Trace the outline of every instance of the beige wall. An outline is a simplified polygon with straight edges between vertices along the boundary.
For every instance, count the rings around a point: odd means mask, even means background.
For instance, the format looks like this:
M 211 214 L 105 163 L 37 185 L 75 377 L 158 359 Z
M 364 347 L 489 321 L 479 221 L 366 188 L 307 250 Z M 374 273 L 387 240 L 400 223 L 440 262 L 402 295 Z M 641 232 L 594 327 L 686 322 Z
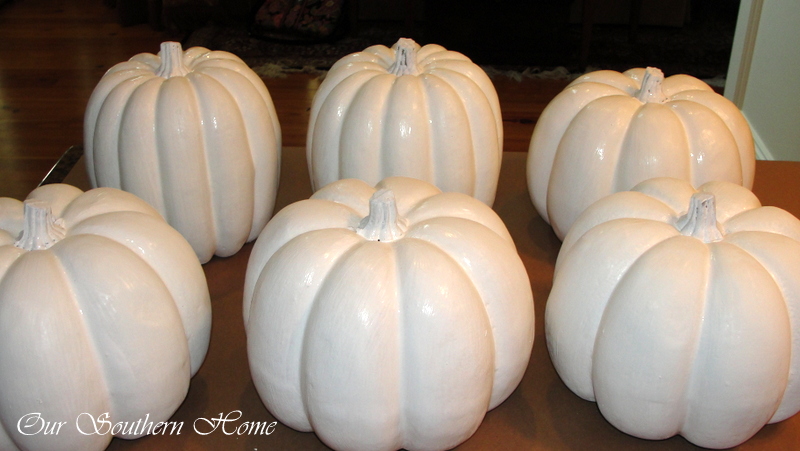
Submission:
M 791 160 L 800 161 L 800 24 L 800 0 L 741 0 L 740 10 L 725 89 L 725 96 L 736 103 L 750 123 L 756 142 L 757 154 L 760 159 Z

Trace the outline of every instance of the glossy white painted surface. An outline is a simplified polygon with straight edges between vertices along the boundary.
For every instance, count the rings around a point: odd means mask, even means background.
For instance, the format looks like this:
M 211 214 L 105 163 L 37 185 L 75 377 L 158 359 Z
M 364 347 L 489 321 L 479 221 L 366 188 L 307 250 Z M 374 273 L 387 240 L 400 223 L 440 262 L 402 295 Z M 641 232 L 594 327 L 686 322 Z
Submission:
M 800 411 L 800 288 L 800 221 L 785 211 L 774 207 L 763 207 L 749 190 L 726 181 L 703 184 L 698 191 L 715 195 L 718 238 L 703 241 L 680 229 L 695 190 L 684 180 L 661 178 L 645 181 L 630 191 L 613 194 L 590 206 L 576 222 L 562 244 L 546 309 L 545 325 L 549 354 L 562 380 L 575 393 L 588 400 L 595 400 L 604 416 L 622 431 L 642 438 L 661 439 L 680 434 L 699 446 L 725 448 L 744 442 L 768 422 L 778 422 Z
M 307 155 L 312 186 L 316 190 L 338 179 L 359 178 L 372 185 L 389 176 L 406 176 L 428 181 L 443 190 L 467 193 L 491 206 L 495 197 L 502 155 L 503 131 L 499 101 L 493 85 L 483 70 L 462 54 L 431 44 L 421 47 L 410 39 L 401 39 L 391 48 L 377 45 L 344 57 L 333 66 L 320 86 L 312 103 L 307 140 Z
M 192 248 L 178 232 L 168 225 L 152 207 L 132 194 L 110 188 L 100 188 L 84 192 L 68 185 L 47 185 L 33 191 L 27 199 L 36 199 L 50 208 L 63 236 L 46 249 L 30 250 L 17 247 L 23 228 L 23 203 L 13 199 L 0 199 L 0 409 L 0 443 L 7 449 L 42 450 L 103 450 L 113 435 L 81 434 L 76 427 L 77 419 L 85 432 L 96 431 L 85 413 L 97 418 L 109 412 L 109 422 L 166 421 L 184 400 L 190 380 L 206 357 L 211 323 L 211 305 L 204 272 Z M 57 435 L 22 435 L 17 424 L 24 415 L 36 412 L 49 422 L 66 422 Z
M 252 378 L 265 405 L 283 424 L 299 430 L 316 432 L 325 443 L 336 449 L 450 449 L 471 436 L 487 412 L 505 400 L 520 382 L 530 357 L 534 334 L 533 298 L 528 276 L 509 234 L 499 217 L 486 205 L 462 193 L 442 193 L 431 184 L 408 178 L 387 178 L 374 188 L 356 179 L 338 181 L 323 188 L 309 199 L 290 205 L 276 214 L 257 240 L 248 265 L 244 293 L 244 316 Z M 381 189 L 389 189 L 396 198 L 397 222 L 380 219 L 394 216 L 390 207 L 386 216 L 370 214 L 370 196 Z M 374 223 L 395 224 L 384 229 L 387 233 L 370 233 Z
M 688 180 L 695 186 L 714 180 L 728 181 L 752 188 L 755 164 L 754 144 L 749 125 L 735 105 L 698 79 L 685 75 L 675 75 L 664 79 L 656 94 L 639 99 L 646 70 L 638 67 L 622 73 L 606 70 L 589 73 L 575 80 L 548 104 L 537 122 L 530 142 L 527 172 L 529 190 L 533 203 L 541 217 L 550 223 L 559 239 L 563 239 L 572 224 L 585 208 L 608 194 L 629 189 L 638 183 L 653 177 L 672 177 Z
M 230 256 L 237 252 L 245 242 L 255 239 L 272 214 L 279 179 L 281 131 L 271 98 L 262 80 L 234 54 L 197 47 L 182 51 L 179 44 L 165 42 L 159 55 L 143 53 L 113 67 L 101 79 L 89 100 L 84 121 L 85 158 L 92 186 L 115 187 L 134 193 L 155 207 L 192 245 L 201 261 L 205 264 L 213 255 Z

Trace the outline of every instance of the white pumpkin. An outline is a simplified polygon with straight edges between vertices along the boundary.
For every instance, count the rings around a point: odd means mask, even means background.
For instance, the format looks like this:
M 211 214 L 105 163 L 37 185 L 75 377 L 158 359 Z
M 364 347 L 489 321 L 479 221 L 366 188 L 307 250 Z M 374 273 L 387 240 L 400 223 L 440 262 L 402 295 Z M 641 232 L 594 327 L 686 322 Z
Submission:
M 767 424 L 793 416 L 800 408 L 800 220 L 776 207 L 762 207 L 751 191 L 730 182 L 709 182 L 696 191 L 688 182 L 667 177 L 645 181 L 631 191 L 612 194 L 589 207 L 567 235 L 559 255 L 545 317 L 547 343 L 553 363 L 565 384 L 580 397 L 596 401 L 604 417 L 623 432 L 647 439 L 662 439 L 678 434 L 699 446 L 719 448 L 731 447 L 745 441 Z
M 402 38 L 391 48 L 377 45 L 344 57 L 331 68 L 313 99 L 307 138 L 307 157 L 313 190 L 318 189 L 336 180 L 347 178 L 359 178 L 372 185 L 389 176 L 406 176 L 428 181 L 443 190 L 466 193 L 491 206 L 494 201 L 502 156 L 503 132 L 499 101 L 493 85 L 484 71 L 463 55 L 433 44 L 421 47 L 412 40 Z
M 112 67 L 101 79 L 88 102 L 84 122 L 85 158 L 91 186 L 119 188 L 133 193 L 150 203 L 191 243 L 201 261 L 205 264 L 213 255 L 228 256 L 235 254 L 245 242 L 255 239 L 272 214 L 278 185 L 281 147 L 281 131 L 271 98 L 262 80 L 241 60 L 231 53 L 195 47 L 183 52 L 178 42 L 164 42 L 158 55 L 143 53 Z
M 211 314 L 209 294 L 203 270 L 192 248 L 180 234 L 168 225 L 151 206 L 129 193 L 107 187 L 84 192 L 68 185 L 46 185 L 31 192 L 25 203 L 9 198 L 0 199 L 0 398 L 0 450 L 103 450 L 115 435 L 129 439 L 144 434 L 128 427 L 109 433 L 101 422 L 96 430 L 91 418 L 113 422 L 165 422 L 185 399 L 191 377 L 196 373 L 205 357 L 209 341 Z
M 660 70 L 636 68 L 622 73 L 606 70 L 591 72 L 575 80 L 549 103 L 537 122 L 530 142 L 527 171 L 529 193 L 540 216 L 552 226 L 559 239 L 563 239 L 572 224 L 585 208 L 608 194 L 629 189 L 638 183 L 653 177 L 671 177 L 689 180 L 695 187 L 712 180 L 727 181 L 752 188 L 755 164 L 754 144 L 749 125 L 736 106 L 700 80 L 687 75 L 675 75 L 665 78 Z
M 373 187 L 353 178 L 328 185 L 308 199 L 286 207 L 271 220 L 257 241 L 249 260 L 245 284 L 244 315 L 249 361 L 255 386 L 265 405 L 283 424 L 302 431 L 313 431 L 334 449 L 449 449 L 469 438 L 478 427 L 486 413 L 508 397 L 520 381 L 527 366 L 534 338 L 533 296 L 527 274 L 504 223 L 489 207 L 462 193 L 444 193 L 424 181 L 394 176 Z

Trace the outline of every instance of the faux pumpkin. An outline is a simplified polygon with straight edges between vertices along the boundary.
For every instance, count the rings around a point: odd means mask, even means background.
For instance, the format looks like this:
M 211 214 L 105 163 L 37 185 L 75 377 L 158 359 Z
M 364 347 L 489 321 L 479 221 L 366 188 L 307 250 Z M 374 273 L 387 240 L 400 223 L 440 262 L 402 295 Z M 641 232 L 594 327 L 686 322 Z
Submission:
M 558 373 L 569 388 L 583 398 L 596 401 L 602 414 L 616 427 L 629 434 L 648 439 L 662 439 L 678 434 L 703 447 L 724 448 L 742 443 L 768 423 L 784 420 L 800 410 L 800 283 L 800 220 L 776 207 L 762 207 L 751 191 L 730 182 L 708 182 L 696 190 L 686 181 L 662 177 L 638 184 L 632 191 L 613 194 L 590 206 L 567 234 L 559 255 L 545 320 L 548 349 Z
M 92 186 L 119 188 L 133 193 L 150 203 L 189 241 L 203 264 L 214 255 L 229 256 L 237 252 L 245 242 L 255 239 L 272 214 L 278 185 L 281 144 L 281 131 L 271 98 L 263 82 L 244 62 L 231 53 L 195 47 L 183 52 L 179 42 L 164 42 L 158 55 L 143 53 L 113 67 L 101 79 L 89 100 L 84 119 L 85 161 Z
M 502 155 L 503 131 L 499 101 L 493 85 L 483 70 L 463 55 L 434 44 L 421 47 L 412 40 L 402 38 L 391 49 L 380 44 L 344 57 L 333 65 L 313 98 L 307 138 L 307 156 L 312 187 L 316 190 L 338 179 L 359 178 L 372 185 L 389 176 L 406 176 L 428 181 L 443 190 L 466 193 L 491 206 L 495 197 Z
M 653 177 L 672 177 L 688 180 L 695 186 L 714 180 L 727 181 L 752 188 L 755 163 L 753 138 L 748 124 L 736 106 L 700 80 L 687 75 L 675 75 L 665 78 L 660 70 L 636 68 L 622 73 L 606 70 L 591 72 L 575 80 L 548 104 L 535 126 L 529 149 L 527 176 L 530 195 L 540 216 L 551 225 L 559 238 L 563 239 L 571 225 L 583 210 L 594 202 L 611 193 L 628 190 L 638 183 Z
M 47 185 L 32 191 L 24 203 L 14 199 L 0 198 L 0 390 L 0 450 L 103 450 L 114 436 L 100 426 L 99 434 L 92 421 L 106 415 L 109 422 L 166 421 L 185 399 L 190 380 L 204 360 L 209 341 L 211 318 L 210 300 L 204 272 L 191 246 L 149 204 L 129 193 L 110 188 L 99 188 L 85 192 L 68 185 Z M 133 438 L 143 433 L 128 429 L 115 431 L 118 436 Z M 63 422 L 55 435 L 54 428 Z
M 334 449 L 450 449 L 470 437 L 480 424 L 486 411 L 503 402 L 520 382 L 529 360 L 534 334 L 533 298 L 527 274 L 505 225 L 489 207 L 462 193 L 443 193 L 431 184 L 410 178 L 391 177 L 372 187 L 360 180 L 348 179 L 330 184 L 308 199 L 292 204 L 275 215 L 256 242 L 248 264 L 244 297 L 244 315 L 249 361 L 254 383 L 264 404 L 283 424 L 302 431 L 313 431 Z

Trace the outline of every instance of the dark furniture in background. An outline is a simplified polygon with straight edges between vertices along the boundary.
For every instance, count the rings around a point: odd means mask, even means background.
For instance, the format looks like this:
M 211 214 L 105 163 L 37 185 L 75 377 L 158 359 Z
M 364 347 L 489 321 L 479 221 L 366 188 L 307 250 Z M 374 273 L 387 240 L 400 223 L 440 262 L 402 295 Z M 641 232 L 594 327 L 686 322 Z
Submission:
M 465 54 L 479 64 L 517 68 L 566 66 L 571 72 L 581 72 L 592 66 L 621 70 L 643 65 L 655 65 L 670 73 L 687 73 L 703 78 L 722 77 L 726 73 L 739 1 L 731 0 L 344 0 L 340 28 L 327 42 L 343 37 L 372 35 L 376 28 L 391 29 L 401 36 L 414 38 L 419 44 L 436 43 Z M 259 31 L 252 27 L 255 13 L 265 0 L 104 0 L 115 7 L 121 24 L 149 23 L 176 36 L 189 36 L 193 31 L 210 25 L 251 30 L 256 37 Z
M 569 25 L 570 2 L 561 0 L 427 0 L 425 4 L 425 18 L 424 30 L 426 40 L 440 44 L 447 48 L 456 49 L 468 55 L 479 64 L 512 65 L 554 65 L 563 64 L 564 56 L 572 53 Z

